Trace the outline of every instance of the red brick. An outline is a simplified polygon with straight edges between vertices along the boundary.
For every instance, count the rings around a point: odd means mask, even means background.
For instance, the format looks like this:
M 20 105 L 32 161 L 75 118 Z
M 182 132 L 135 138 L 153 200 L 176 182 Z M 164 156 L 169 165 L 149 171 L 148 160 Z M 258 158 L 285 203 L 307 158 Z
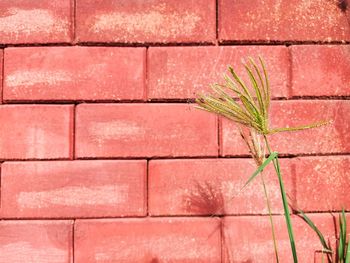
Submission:
M 250 1 L 242 0 L 219 0 L 219 40 L 224 41 L 305 41 L 350 41 L 350 29 L 347 17 L 347 13 L 340 9 L 338 1 L 332 1 L 316 0 L 312 1 L 306 0 L 284 0 L 280 1 L 270 0 L 261 1 L 257 0 Z
M 311 45 L 309 46 L 293 46 L 291 49 L 293 65 L 293 79 L 292 92 L 293 96 L 350 96 L 350 45 L 340 46 L 317 46 Z
M 28 48 L 10 48 L 5 50 L 5 61 L 4 100 L 9 101 L 29 101 L 42 100 L 46 101 L 57 100 L 69 101 L 74 100 L 99 100 L 142 99 L 144 94 L 145 58 L 145 48 L 95 47 L 30 47 Z
M 226 252 L 224 256 L 224 262 L 251 262 L 258 263 L 275 262 L 275 258 L 270 224 L 268 216 L 262 217 L 252 217 L 244 216 L 242 217 L 229 217 L 225 219 L 223 228 L 225 235 L 223 245 Z M 314 262 L 315 257 L 319 258 L 322 247 L 317 235 L 313 231 L 301 218 L 293 217 L 292 222 L 294 230 L 297 254 L 300 263 L 307 263 Z M 274 220 L 276 232 L 278 249 L 280 262 L 293 262 L 287 229 L 285 224 L 285 220 L 283 216 L 274 216 Z M 332 216 L 328 214 L 311 214 L 309 216 L 324 235 L 326 239 L 334 243 L 334 228 Z
M 69 158 L 72 154 L 72 127 L 73 109 L 71 106 L 47 105 L 2 105 L 0 108 L 0 119 L 2 123 L 0 127 L 0 159 L 44 159 Z
M 24 0 L 2 0 L 0 3 L 0 43 L 5 44 L 9 43 L 14 44 L 37 43 L 66 43 L 71 41 L 73 33 L 72 25 L 73 9 L 73 0 L 44 0 L 40 1 Z
M 68 263 L 72 262 L 72 222 L 68 221 L 0 221 L 0 232 L 2 233 L 0 236 L 0 262 L 5 263 L 19 263 L 23 262 L 30 263 Z
M 216 116 L 194 109 L 194 105 L 172 104 L 89 104 L 82 104 L 77 107 L 76 132 L 76 154 L 78 158 L 89 157 L 136 157 L 169 156 L 178 156 L 217 155 L 218 150 L 217 139 L 217 120 Z
M 2 167 L 2 217 L 31 218 L 46 218 L 50 217 L 59 218 L 127 216 L 140 216 L 146 214 L 146 161 L 57 161 L 53 162 L 5 162 Z
M 221 252 L 220 225 L 219 221 L 215 219 L 199 218 L 150 218 L 145 219 L 105 220 L 78 220 L 76 224 L 75 237 L 75 263 L 106 262 L 122 262 L 126 263 L 160 262 L 207 263 L 205 262 L 217 263 L 221 262 Z
M 298 158 L 293 161 L 294 172 L 296 175 L 296 191 L 298 207 L 304 211 L 340 211 L 343 207 L 348 210 L 350 209 L 350 200 L 348 184 L 350 173 L 350 156 L 328 156 L 326 157 L 318 157 Z
M 122 1 L 104 0 L 97 2 L 93 0 L 77 0 L 77 40 L 81 42 L 120 42 L 125 43 L 136 42 L 140 43 L 191 42 L 211 42 L 215 41 L 216 35 L 216 7 L 215 0 L 195 1 L 162 0 L 144 1 Z
M 149 211 L 151 215 L 195 215 L 222 214 L 268 214 L 261 178 L 258 177 L 242 191 L 243 186 L 256 169 L 256 165 L 252 160 L 246 159 L 200 159 L 182 160 L 156 160 L 150 162 L 149 171 Z M 278 181 L 271 165 L 264 174 L 272 207 L 274 213 L 283 213 Z M 293 200 L 292 178 L 288 163 L 283 161 L 281 165 L 283 170 L 285 185 Z
M 271 123 L 271 128 L 291 127 L 313 123 L 324 120 L 330 120 L 334 122 L 326 126 L 308 130 L 295 132 L 286 132 L 270 135 L 269 138 L 273 150 L 283 154 L 316 154 L 339 153 L 348 153 L 350 150 L 350 136 L 348 132 L 350 128 L 350 101 L 305 100 L 297 100 L 295 101 L 276 101 L 272 103 L 270 115 Z M 242 140 L 236 127 L 232 122 L 225 119 L 222 123 L 222 151 L 223 155 L 238 155 L 247 154 L 247 150 Z
M 210 91 L 209 84 L 223 82 L 223 73 L 227 71 L 228 64 L 237 67 L 237 72 L 242 76 L 247 76 L 242 63 L 242 59 L 246 59 L 250 56 L 256 59 L 260 56 L 266 61 L 266 65 L 269 72 L 274 73 L 269 75 L 274 97 L 288 97 L 289 94 L 287 85 L 289 84 L 289 55 L 286 47 L 278 46 L 271 47 L 259 46 L 239 46 L 234 47 L 160 47 L 150 48 L 148 54 L 148 73 L 149 99 L 160 99 L 169 98 L 173 99 L 194 98 L 200 93 Z

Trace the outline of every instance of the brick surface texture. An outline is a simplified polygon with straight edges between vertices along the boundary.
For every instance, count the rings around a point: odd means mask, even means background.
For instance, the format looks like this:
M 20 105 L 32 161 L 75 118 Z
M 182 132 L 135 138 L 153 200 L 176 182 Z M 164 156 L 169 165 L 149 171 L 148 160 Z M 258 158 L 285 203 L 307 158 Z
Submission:
M 250 81 L 241 62 L 262 57 L 268 70 L 271 91 L 270 126 L 276 128 L 297 126 L 328 120 L 328 125 L 309 130 L 268 135 L 273 150 L 279 152 L 281 168 L 290 204 L 298 254 L 299 263 L 322 263 L 322 247 L 317 236 L 298 216 L 295 209 L 303 209 L 314 221 L 333 247 L 336 243 L 335 229 L 339 227 L 334 220 L 343 208 L 350 213 L 350 3 L 345 0 L 251 0 L 213 0 L 191 1 L 165 0 L 40 0 L 0 0 L 0 263 L 258 263 L 275 262 L 268 212 L 261 179 L 265 180 L 271 203 L 281 263 L 293 262 L 284 219 L 278 180 L 271 164 L 249 186 L 243 187 L 256 168 L 237 126 L 230 120 L 196 109 L 195 98 L 210 91 L 210 84 L 223 83 L 223 75 L 231 65 L 246 83 Z

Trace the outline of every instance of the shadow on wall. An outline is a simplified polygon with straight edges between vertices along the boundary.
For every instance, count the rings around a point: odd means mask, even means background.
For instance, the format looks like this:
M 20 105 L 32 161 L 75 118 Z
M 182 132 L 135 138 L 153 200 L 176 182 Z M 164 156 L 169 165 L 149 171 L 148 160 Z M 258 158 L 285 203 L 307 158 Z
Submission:
M 221 189 L 217 186 L 213 186 L 210 182 L 206 181 L 201 183 L 197 181 L 194 184 L 194 190 L 190 193 L 184 197 L 184 204 L 186 212 L 191 213 L 203 215 L 217 216 L 221 216 L 226 214 L 224 197 Z M 254 262 L 250 259 L 243 261 L 234 261 L 232 255 L 232 247 L 229 241 L 230 239 L 224 234 L 225 224 L 222 219 L 220 226 L 222 235 L 222 253 L 223 257 L 222 259 L 224 263 L 252 263 Z M 155 263 L 160 261 L 154 261 Z
M 223 195 L 220 188 L 210 184 L 210 182 L 206 181 L 201 184 L 197 180 L 194 184 L 194 188 L 195 190 L 188 194 L 184 196 L 184 204 L 186 212 L 191 213 L 203 215 L 221 215 L 225 214 L 225 207 Z
M 346 11 L 348 7 L 348 0 L 338 0 L 338 6 L 343 12 L 347 12 Z

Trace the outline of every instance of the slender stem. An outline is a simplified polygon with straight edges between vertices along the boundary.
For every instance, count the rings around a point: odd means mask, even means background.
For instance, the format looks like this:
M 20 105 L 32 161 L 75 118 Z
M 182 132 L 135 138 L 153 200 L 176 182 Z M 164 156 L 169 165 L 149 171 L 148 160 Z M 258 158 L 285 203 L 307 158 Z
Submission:
M 277 263 L 279 263 L 279 259 L 278 252 L 277 244 L 275 232 L 274 222 L 273 221 L 271 207 L 270 199 L 269 199 L 267 187 L 264 179 L 263 172 L 261 172 L 261 176 L 262 184 L 264 189 L 265 199 L 266 197 L 266 202 L 268 209 L 269 217 L 271 226 L 273 241 L 274 248 L 276 260 Z
M 277 156 L 276 158 L 273 162 L 276 173 L 278 177 L 283 204 L 285 216 L 289 238 L 293 256 L 294 263 L 297 263 L 298 261 L 297 257 L 295 244 L 293 230 L 291 222 L 291 219 L 289 210 L 287 198 L 283 181 L 280 169 L 280 166 L 279 161 Z M 269 154 L 273 153 L 272 152 L 267 139 L 266 135 L 264 135 L 264 137 Z

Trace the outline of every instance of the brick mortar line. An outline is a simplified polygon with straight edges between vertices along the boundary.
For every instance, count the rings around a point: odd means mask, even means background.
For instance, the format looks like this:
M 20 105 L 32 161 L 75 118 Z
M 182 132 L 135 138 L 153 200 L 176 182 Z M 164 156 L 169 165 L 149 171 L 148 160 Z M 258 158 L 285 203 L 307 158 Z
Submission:
M 144 76 L 143 83 L 144 81 L 143 99 L 144 101 L 148 101 L 149 95 L 149 86 L 148 88 L 149 80 L 149 57 L 148 59 L 149 53 L 149 48 L 147 47 L 145 52 L 144 65 Z
M 291 98 L 293 97 L 293 64 L 293 57 L 290 46 L 287 47 L 288 57 L 288 64 L 289 62 L 288 72 L 289 76 L 287 86 L 288 93 L 288 97 Z
M 304 41 L 280 41 L 278 40 L 269 42 L 262 40 L 247 40 L 249 41 L 243 40 L 232 40 L 228 41 L 222 41 L 218 44 L 221 46 L 234 45 L 234 46 L 249 45 L 260 45 L 267 46 L 284 45 L 288 46 L 295 45 L 321 45 L 319 46 L 328 45 L 346 45 L 350 44 L 350 41 L 329 41 L 331 42 L 317 41 L 306 40 Z
M 225 241 L 224 234 L 224 223 L 222 218 L 219 218 L 220 222 L 219 220 L 220 232 L 220 259 L 222 263 L 224 263 L 224 250 L 223 252 L 225 242 L 224 239 Z
M 188 218 L 197 219 L 195 218 L 201 219 L 205 218 L 212 219 L 218 218 L 220 219 L 230 217 L 268 217 L 270 214 L 257 213 L 255 214 L 244 213 L 240 214 L 230 214 L 200 215 L 196 214 L 190 215 L 163 215 L 141 216 L 130 216 L 118 217 L 114 216 L 108 217 L 76 217 L 72 218 L 68 217 L 47 217 L 19 218 L 21 217 L 13 218 L 0 218 L 0 223 L 3 221 L 70 221 L 75 222 L 77 220 L 110 220 L 115 219 L 119 220 L 132 219 L 157 219 L 168 218 L 175 219 Z M 304 214 L 312 214 L 325 215 L 341 213 L 341 210 L 334 210 L 330 211 L 308 211 Z M 283 216 L 283 213 L 272 213 L 273 216 Z M 350 214 L 350 210 L 345 210 L 346 214 Z M 297 216 L 297 213 L 291 213 L 289 214 Z
M 21 47 L 67 47 L 71 46 L 94 47 L 158 47 L 181 47 L 188 46 L 197 47 L 206 46 L 210 47 L 221 46 L 272 46 L 276 46 L 309 45 L 321 46 L 328 45 L 349 45 L 350 41 L 334 41 L 330 42 L 306 41 L 279 41 L 273 42 L 255 41 L 226 41 L 222 42 L 216 41 L 211 42 L 200 42 L 166 43 L 125 43 L 103 42 L 73 42 L 69 43 L 65 42 L 49 43 L 39 43 L 17 44 L 0 44 L 0 48 Z
M 3 163 L 4 162 L 0 162 L 0 210 L 1 212 L 2 204 L 2 170 L 1 166 Z
M 74 219 L 72 227 L 72 238 L 71 236 L 72 240 L 72 263 L 76 262 L 75 261 L 75 240 L 76 224 L 76 219 Z
M 0 104 L 4 104 L 3 96 L 4 90 L 4 86 L 5 70 L 4 72 L 5 64 L 5 49 L 1 49 L 2 54 L 1 65 L 2 66 L 1 73 L 1 81 L 0 83 L 1 87 Z
M 219 0 L 215 0 L 216 10 L 215 9 L 216 15 L 216 20 L 215 22 L 216 26 L 215 30 L 216 28 L 216 41 L 215 45 L 218 46 L 220 41 L 219 40 Z
M 132 100 L 51 100 L 32 100 L 24 101 L 26 100 L 16 101 L 3 101 L 2 105 L 38 105 L 36 104 L 45 105 L 68 105 L 91 104 L 120 104 L 163 104 L 195 104 L 195 98 L 188 99 L 166 99 Z M 295 96 L 287 98 L 288 97 L 277 97 L 272 99 L 272 101 L 334 101 L 346 101 L 350 100 L 350 96 L 344 95 L 346 96 Z
M 150 201 L 149 195 L 149 191 L 150 193 L 149 188 L 149 160 L 147 160 L 146 167 L 146 186 L 145 193 L 146 197 L 145 195 L 146 203 L 146 216 L 148 217 L 150 216 L 149 209 L 149 199 Z
M 64 159 L 4 159 L 0 160 L 1 163 L 8 162 L 46 162 L 50 161 L 54 162 L 69 161 L 129 161 L 127 160 L 134 161 L 144 161 L 167 160 L 187 160 L 206 159 L 210 160 L 221 159 L 252 159 L 250 155 L 246 154 L 247 155 L 241 154 L 243 155 L 236 155 L 214 156 L 169 156 L 147 157 L 84 157 L 79 157 L 73 160 L 68 158 Z M 279 159 L 284 159 L 305 158 L 312 157 L 337 157 L 335 156 L 344 157 L 350 157 L 350 152 L 345 152 L 343 153 L 330 153 L 308 154 L 283 154 L 279 155 Z
M 72 43 L 75 44 L 76 42 L 76 24 L 77 24 L 76 22 L 77 8 L 76 9 L 77 4 L 76 0 L 71 0 L 72 4 L 72 11 L 73 9 L 72 16 Z
M 75 105 L 73 106 L 72 119 L 72 126 L 70 131 L 71 141 L 71 158 L 72 160 L 76 159 L 76 116 L 77 106 Z
M 218 152 L 218 157 L 221 157 L 222 155 L 223 146 L 222 139 L 222 125 L 221 116 L 216 116 L 217 124 L 217 136 Z

